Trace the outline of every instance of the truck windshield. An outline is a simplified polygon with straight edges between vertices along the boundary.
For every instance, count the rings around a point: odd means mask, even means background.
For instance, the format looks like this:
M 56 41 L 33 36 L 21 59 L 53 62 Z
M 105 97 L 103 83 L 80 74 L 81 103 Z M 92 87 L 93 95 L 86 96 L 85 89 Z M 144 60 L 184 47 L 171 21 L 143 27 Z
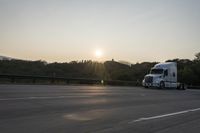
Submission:
M 153 74 L 162 74 L 163 73 L 163 69 L 152 69 L 150 73 Z

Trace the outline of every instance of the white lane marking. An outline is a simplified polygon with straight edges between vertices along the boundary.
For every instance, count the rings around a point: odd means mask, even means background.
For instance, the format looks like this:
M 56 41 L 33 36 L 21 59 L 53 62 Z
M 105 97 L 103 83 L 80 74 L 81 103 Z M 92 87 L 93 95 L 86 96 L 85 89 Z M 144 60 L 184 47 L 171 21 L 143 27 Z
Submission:
M 1 98 L 0 101 L 4 101 L 17 100 L 28 100 L 43 99 L 55 99 L 70 98 L 84 98 L 93 97 L 91 96 L 80 96 L 82 95 L 78 96 L 77 95 L 75 96 L 71 95 L 73 96 L 61 96 L 47 97 L 29 97 L 15 98 Z
M 165 117 L 172 116 L 176 115 L 183 114 L 191 112 L 200 111 L 200 108 L 195 108 L 197 109 L 191 109 L 177 112 L 166 114 L 155 116 L 143 118 L 141 118 L 128 122 L 129 124 L 137 122 L 151 120 Z

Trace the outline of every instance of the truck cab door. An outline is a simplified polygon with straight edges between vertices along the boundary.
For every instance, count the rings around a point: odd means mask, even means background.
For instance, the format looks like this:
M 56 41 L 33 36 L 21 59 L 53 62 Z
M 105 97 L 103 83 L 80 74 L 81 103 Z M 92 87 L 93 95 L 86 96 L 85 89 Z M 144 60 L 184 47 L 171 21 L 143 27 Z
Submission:
M 169 81 L 169 75 L 168 77 L 169 73 L 168 75 L 168 69 L 164 70 L 164 79 L 165 81 Z

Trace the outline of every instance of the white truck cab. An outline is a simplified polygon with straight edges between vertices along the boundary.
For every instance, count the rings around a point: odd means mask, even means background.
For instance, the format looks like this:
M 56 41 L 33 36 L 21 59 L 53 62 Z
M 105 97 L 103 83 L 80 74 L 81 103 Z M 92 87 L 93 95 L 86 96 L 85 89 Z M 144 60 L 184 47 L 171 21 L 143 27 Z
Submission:
M 152 68 L 151 69 L 150 74 L 145 75 L 143 82 L 142 80 L 142 85 L 145 87 L 151 87 L 168 88 L 176 88 L 180 85 L 177 82 L 177 66 L 176 62 L 164 62 L 166 63 L 161 63 L 157 64 Z

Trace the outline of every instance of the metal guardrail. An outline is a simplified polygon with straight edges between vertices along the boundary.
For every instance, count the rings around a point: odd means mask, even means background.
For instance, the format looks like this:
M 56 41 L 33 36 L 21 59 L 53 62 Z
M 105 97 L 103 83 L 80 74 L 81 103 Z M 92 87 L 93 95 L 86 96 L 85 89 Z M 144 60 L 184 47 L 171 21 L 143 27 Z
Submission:
M 200 86 L 187 86 L 188 89 L 200 89 Z
M 12 83 L 26 83 L 28 82 L 23 80 L 29 80 L 29 83 L 37 84 L 39 80 L 41 84 L 42 83 L 46 81 L 47 81 L 51 84 L 57 84 L 58 82 L 62 82 L 66 84 L 90 84 L 113 85 L 130 86 L 138 86 L 141 84 L 138 82 L 130 81 L 112 80 L 93 79 L 81 78 L 71 78 L 61 77 L 45 76 L 41 76 L 23 75 L 5 75 L 1 74 L 0 77 L 0 83 L 2 83 L 2 79 L 7 79 L 7 82 Z
M 32 83 L 36 83 L 39 80 L 46 81 L 50 81 L 50 83 L 55 83 L 57 81 L 61 81 L 67 83 L 69 83 L 73 81 L 79 81 L 80 83 L 84 82 L 88 82 L 88 84 L 97 83 L 99 82 L 99 84 L 101 80 L 97 79 L 93 79 L 79 78 L 68 78 L 62 77 L 46 76 L 40 76 L 24 75 L 0 75 L 0 79 L 10 79 L 10 82 L 13 83 L 17 82 L 17 80 L 32 80 Z
M 0 74 L 0 84 L 5 83 L 9 83 L 16 84 L 20 83 L 25 84 L 61 84 L 86 84 L 105 85 L 122 86 L 141 86 L 141 82 L 137 81 L 131 81 L 113 80 L 106 80 L 98 79 L 80 78 L 70 78 L 62 77 L 46 76 L 42 76 L 24 75 L 16 75 Z M 200 89 L 200 86 L 187 85 L 187 88 L 190 89 Z

